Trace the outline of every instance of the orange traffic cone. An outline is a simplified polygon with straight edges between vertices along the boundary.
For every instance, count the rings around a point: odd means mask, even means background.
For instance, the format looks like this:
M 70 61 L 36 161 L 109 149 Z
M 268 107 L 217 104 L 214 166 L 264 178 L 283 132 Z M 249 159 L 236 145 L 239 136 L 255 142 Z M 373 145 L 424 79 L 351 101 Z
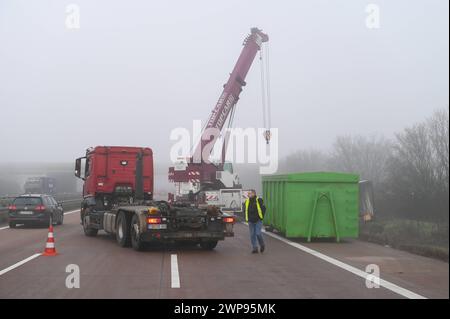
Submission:
M 56 248 L 55 250 L 55 245 L 53 233 L 53 227 L 51 224 L 49 228 L 48 236 L 46 244 L 44 253 L 41 255 L 46 256 L 53 256 L 57 255 Z

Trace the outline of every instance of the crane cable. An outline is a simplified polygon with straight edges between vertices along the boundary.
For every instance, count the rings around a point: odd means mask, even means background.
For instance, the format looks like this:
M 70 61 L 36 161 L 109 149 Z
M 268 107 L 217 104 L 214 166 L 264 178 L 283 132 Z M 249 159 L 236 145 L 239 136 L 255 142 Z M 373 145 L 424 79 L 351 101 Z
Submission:
M 260 50 L 261 86 L 261 98 L 262 106 L 263 124 L 265 129 L 264 136 L 268 145 L 271 137 L 271 131 L 270 133 L 271 123 L 271 107 L 270 84 L 269 61 L 269 48 L 267 43 L 266 45 L 262 46 Z
M 269 45 L 267 42 L 266 49 L 266 71 L 267 75 L 266 79 L 267 91 L 267 108 L 268 126 L 268 130 L 270 130 L 271 126 L 271 101 L 270 82 L 270 77 L 269 52 Z
M 265 73 L 264 66 L 263 51 L 263 47 L 261 47 L 260 52 L 260 57 L 259 55 L 260 61 L 260 66 L 261 86 L 261 99 L 262 107 L 263 125 L 265 129 L 266 127 L 266 101 L 265 82 Z

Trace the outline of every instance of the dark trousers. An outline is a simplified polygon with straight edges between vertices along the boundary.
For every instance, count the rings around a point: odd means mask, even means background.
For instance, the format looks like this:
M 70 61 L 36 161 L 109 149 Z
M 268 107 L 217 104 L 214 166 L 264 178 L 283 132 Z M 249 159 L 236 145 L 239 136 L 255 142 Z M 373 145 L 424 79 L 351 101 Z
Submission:
M 264 246 L 264 242 L 262 234 L 262 221 L 260 220 L 257 222 L 248 222 L 250 232 L 250 236 L 251 242 L 253 249 L 257 249 L 258 247 L 258 242 L 260 247 Z

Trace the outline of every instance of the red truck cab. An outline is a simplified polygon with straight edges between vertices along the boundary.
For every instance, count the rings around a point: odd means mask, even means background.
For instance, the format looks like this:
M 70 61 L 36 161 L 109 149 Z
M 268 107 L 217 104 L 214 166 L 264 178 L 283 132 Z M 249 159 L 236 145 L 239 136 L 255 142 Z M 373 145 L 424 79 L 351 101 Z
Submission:
M 138 153 L 143 155 L 142 164 L 143 192 L 146 199 L 152 199 L 154 181 L 153 172 L 153 151 L 149 148 L 115 146 L 99 146 L 87 149 L 85 157 L 78 158 L 76 161 L 75 175 L 84 180 L 83 189 L 83 197 L 97 197 L 105 196 L 109 199 L 116 194 L 128 194 L 133 197 L 136 190 L 136 166 Z M 84 170 L 82 167 L 84 161 Z

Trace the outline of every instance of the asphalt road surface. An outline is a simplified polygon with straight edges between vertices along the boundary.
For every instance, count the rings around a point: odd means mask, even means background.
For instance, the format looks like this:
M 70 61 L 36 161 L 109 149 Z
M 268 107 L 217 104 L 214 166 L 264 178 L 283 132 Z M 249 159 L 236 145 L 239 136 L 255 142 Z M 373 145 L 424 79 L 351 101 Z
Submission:
M 265 233 L 267 251 L 262 254 L 251 254 L 247 225 L 235 224 L 235 236 L 219 243 L 215 251 L 204 251 L 197 247 L 167 245 L 150 247 L 142 252 L 118 246 L 112 237 L 102 232 L 95 238 L 86 237 L 79 222 L 79 211 L 72 211 L 65 216 L 64 225 L 55 227 L 55 239 L 58 255 L 53 257 L 38 255 L 44 249 L 47 233 L 47 228 L 16 228 L 0 227 L 0 298 L 234 298 L 449 298 L 449 267 L 447 263 L 356 240 L 339 243 L 330 242 L 310 243 L 293 242 L 271 233 Z M 80 272 L 80 288 L 70 288 L 66 287 L 66 279 L 70 274 L 65 268 L 71 264 L 78 265 Z M 371 269 L 379 268 L 379 276 L 367 277 L 367 265 Z

